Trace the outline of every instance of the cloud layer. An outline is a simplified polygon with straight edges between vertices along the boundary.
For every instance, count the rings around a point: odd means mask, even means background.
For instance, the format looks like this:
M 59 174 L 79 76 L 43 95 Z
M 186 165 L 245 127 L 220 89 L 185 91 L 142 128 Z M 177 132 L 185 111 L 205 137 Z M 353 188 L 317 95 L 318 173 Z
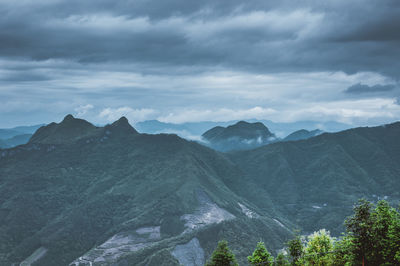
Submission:
M 324 119 L 347 120 L 353 123 L 365 124 L 398 119 L 398 82 L 400 75 L 400 35 L 397 27 L 400 23 L 400 3 L 396 0 L 316 1 L 237 1 L 221 2 L 208 0 L 195 2 L 179 0 L 153 1 L 121 0 L 116 1 L 38 0 L 13 1 L 5 0 L 0 2 L 0 96 L 3 103 L 0 107 L 0 127 L 30 123 L 51 122 L 70 112 L 103 124 L 121 114 L 126 114 L 136 121 L 153 118 L 174 122 L 202 120 L 227 120 L 251 117 L 283 121 L 297 119 Z M 378 109 L 367 108 L 364 101 L 374 101 Z

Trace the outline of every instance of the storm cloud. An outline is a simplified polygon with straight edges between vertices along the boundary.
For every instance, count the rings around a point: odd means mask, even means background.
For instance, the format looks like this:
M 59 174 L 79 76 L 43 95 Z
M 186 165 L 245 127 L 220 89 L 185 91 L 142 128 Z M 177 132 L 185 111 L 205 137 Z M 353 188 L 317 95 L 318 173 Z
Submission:
M 392 84 L 386 85 L 375 84 L 377 85 L 370 86 L 363 84 L 359 83 L 351 86 L 345 90 L 346 93 L 355 94 L 371 93 L 378 92 L 386 92 L 391 91 L 396 87 Z
M 50 122 L 70 111 L 101 123 L 120 114 L 129 113 L 136 121 L 144 119 L 168 119 L 172 121 L 186 121 L 193 117 L 205 118 L 192 112 L 220 114 L 225 108 L 228 121 L 235 111 L 251 115 L 254 108 L 277 111 L 262 113 L 265 117 L 283 120 L 304 119 L 346 119 L 351 123 L 368 123 L 370 115 L 382 122 L 398 118 L 397 101 L 399 95 L 387 91 L 393 91 L 400 78 L 400 34 L 398 30 L 400 23 L 400 2 L 394 0 L 372 1 L 363 0 L 299 1 L 198 1 L 168 0 L 164 1 L 120 0 L 116 1 L 38 0 L 13 1 L 5 0 L 0 2 L 0 96 L 2 100 L 0 119 L 3 126 L 19 123 Z M 366 110 L 362 102 L 367 92 L 373 92 L 375 102 L 394 103 L 386 112 Z M 343 107 L 333 115 L 315 118 L 308 109 L 343 102 Z M 359 103 L 354 114 L 369 112 L 364 122 L 359 121 L 360 117 L 344 110 L 349 100 Z M 51 108 L 55 108 L 51 114 L 45 111 Z M 294 110 L 303 110 L 294 115 Z

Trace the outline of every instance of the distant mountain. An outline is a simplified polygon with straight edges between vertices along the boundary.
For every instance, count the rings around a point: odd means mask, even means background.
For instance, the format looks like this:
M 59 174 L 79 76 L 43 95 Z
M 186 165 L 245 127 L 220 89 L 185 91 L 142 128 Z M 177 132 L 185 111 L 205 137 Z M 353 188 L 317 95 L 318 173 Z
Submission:
M 155 120 L 149 120 L 147 121 L 139 122 L 135 124 L 135 128 L 141 133 L 157 134 L 162 133 L 173 133 L 187 139 L 199 140 L 201 135 L 208 130 L 217 126 L 226 127 L 240 121 L 236 120 L 223 122 L 213 122 L 209 121 L 199 122 L 192 122 L 176 124 L 172 123 L 166 123 Z M 282 138 L 290 134 L 295 131 L 302 129 L 313 131 L 315 128 L 319 128 L 326 132 L 336 132 L 351 128 L 351 125 L 331 121 L 326 122 L 308 121 L 301 121 L 286 123 L 280 123 L 267 120 L 260 120 L 253 119 L 246 121 L 251 123 L 260 122 L 267 126 L 269 130 L 273 132 L 278 137 Z
M 264 200 L 260 200 L 258 195 L 269 195 L 273 202 L 274 206 L 278 206 L 284 215 L 290 220 L 301 225 L 305 232 L 311 232 L 319 228 L 326 228 L 338 236 L 344 229 L 342 222 L 346 216 L 351 214 L 353 204 L 360 198 L 366 198 L 372 201 L 385 198 L 397 206 L 400 201 L 400 122 L 392 124 L 376 127 L 355 128 L 337 133 L 325 133 L 306 140 L 274 143 L 254 150 L 237 152 L 228 155 L 245 174 L 246 186 L 236 192 L 260 208 L 266 208 Z
M 276 138 L 274 134 L 270 132 L 266 126 L 260 122 L 250 123 L 243 121 L 236 123 L 225 128 L 225 127 L 218 126 L 211 129 L 205 132 L 202 136 L 206 142 L 206 146 L 207 145 L 217 150 L 222 151 L 241 150 L 246 149 L 250 149 L 254 148 L 276 141 Z
M 9 148 L 9 146 L 5 140 L 0 139 L 0 149 L 3 148 L 1 149 Z
M 13 129 L 0 129 L 0 139 L 8 139 L 13 137 L 14 136 L 21 134 L 21 132 L 19 132 Z
M 328 132 L 332 133 L 341 131 L 349 129 L 355 126 L 351 125 L 333 121 L 320 122 L 318 121 L 307 121 L 285 122 L 287 123 L 281 122 L 274 122 L 270 120 L 249 120 L 249 122 L 257 122 L 255 121 L 261 122 L 268 127 L 271 131 L 275 133 L 277 137 L 283 138 L 287 136 L 293 132 L 303 129 L 311 131 L 317 128 L 324 131 L 324 132 Z
M 309 138 L 322 134 L 324 132 L 321 130 L 317 129 L 310 131 L 303 129 L 302 129 L 292 133 L 283 139 L 283 141 L 292 141 L 308 139 Z
M 15 136 L 20 135 L 28 134 L 32 134 L 39 128 L 45 124 L 39 124 L 41 125 L 27 126 L 21 126 L 8 129 L 0 129 L 0 139 L 9 139 Z
M 292 226 L 272 204 L 265 210 L 258 208 L 234 192 L 243 184 L 231 181 L 241 181 L 242 174 L 232 162 L 223 155 L 199 144 L 169 134 L 151 135 L 137 133 L 124 118 L 104 127 L 96 127 L 88 122 L 68 115 L 62 122 L 50 124 L 37 130 L 28 143 L 11 149 L 0 150 L 0 265 L 22 264 L 55 265 L 178 265 L 196 258 L 196 265 L 203 265 L 220 239 L 227 239 L 242 264 L 254 246 L 247 243 L 255 243 L 261 239 L 267 243 L 269 250 L 274 251 L 282 247 L 282 243 L 290 237 Z M 267 195 L 259 195 L 267 202 L 272 202 Z
M 22 144 L 26 144 L 29 140 L 31 138 L 32 134 L 21 134 L 23 135 L 19 135 L 13 136 L 14 137 L 8 139 L 0 140 L 0 148 L 9 148 L 17 146 Z
M 0 148 L 9 148 L 17 146 L 22 144 L 26 144 L 27 143 L 34 132 L 44 124 L 40 124 L 42 125 L 26 126 L 21 126 L 9 129 L 0 129 Z
M 209 121 L 201 122 L 192 122 L 177 124 L 170 123 L 166 123 L 155 120 L 149 120 L 147 121 L 139 122 L 135 124 L 135 128 L 141 133 L 157 134 L 164 133 L 171 133 L 176 134 L 184 138 L 188 139 L 199 140 L 202 133 L 216 126 L 227 126 L 237 121 L 231 122 L 213 122 Z

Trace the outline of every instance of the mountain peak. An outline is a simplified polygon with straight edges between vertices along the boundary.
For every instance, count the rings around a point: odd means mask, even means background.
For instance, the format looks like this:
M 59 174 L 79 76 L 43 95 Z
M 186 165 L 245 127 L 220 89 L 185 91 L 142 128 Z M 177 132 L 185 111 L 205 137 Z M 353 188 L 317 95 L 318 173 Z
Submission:
M 321 134 L 324 132 L 318 129 L 317 129 L 310 131 L 305 129 L 301 129 L 289 134 L 286 138 L 285 136 L 284 141 L 294 141 L 307 139 Z
M 30 143 L 53 144 L 62 144 L 71 143 L 83 138 L 101 136 L 106 130 L 115 135 L 122 135 L 139 134 L 129 123 L 127 117 L 122 117 L 111 124 L 104 127 L 97 127 L 85 120 L 73 117 L 70 113 L 59 123 L 51 123 L 38 129 L 29 141 Z
M 271 133 L 267 127 L 262 123 L 260 122 L 256 122 L 252 123 L 245 121 L 240 121 L 236 123 L 236 124 L 228 126 L 227 129 L 229 128 L 232 129 L 241 129 L 256 130 L 260 130 L 265 131 L 267 135 L 271 134 Z
M 121 118 L 114 122 L 110 125 L 106 126 L 106 127 L 114 132 L 121 133 L 129 133 L 138 134 L 138 133 L 129 123 L 128 119 L 124 116 L 121 117 Z
M 94 134 L 98 128 L 93 125 L 85 120 L 76 118 L 75 118 L 70 114 L 65 116 L 63 120 L 59 123 L 51 123 L 38 129 L 33 135 L 29 142 L 34 143 L 50 144 L 54 144 L 69 143 L 81 138 Z
M 126 125 L 124 126 L 128 125 L 130 126 L 128 119 L 124 116 L 123 116 L 116 121 L 111 124 L 116 125 Z
M 62 122 L 66 122 L 75 120 L 75 118 L 70 114 L 69 114 L 65 116 Z
M 222 151 L 233 150 L 248 149 L 253 148 L 270 143 L 276 139 L 275 135 L 269 131 L 269 130 L 263 123 L 259 122 L 251 123 L 244 121 L 240 121 L 235 124 L 225 127 L 218 126 L 211 129 L 206 132 L 202 135 L 204 139 L 211 143 L 211 146 L 216 149 Z

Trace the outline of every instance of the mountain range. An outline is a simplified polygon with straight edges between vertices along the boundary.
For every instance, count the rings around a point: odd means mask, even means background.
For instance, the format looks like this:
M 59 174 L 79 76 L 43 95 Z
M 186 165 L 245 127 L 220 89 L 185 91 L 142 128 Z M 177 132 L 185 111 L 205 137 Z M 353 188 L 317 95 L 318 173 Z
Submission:
M 213 128 L 205 132 L 202 136 L 205 141 L 204 144 L 209 146 L 216 150 L 221 151 L 241 150 L 246 149 L 250 149 L 254 148 L 271 143 L 277 140 L 276 136 L 272 133 L 269 130 L 265 125 L 260 122 L 250 123 L 244 121 L 240 121 L 235 124 L 226 127 L 218 126 Z
M 200 140 L 200 136 L 213 127 L 227 127 L 241 121 L 237 120 L 225 122 L 217 122 L 207 121 L 201 122 L 171 123 L 162 122 L 155 120 L 149 120 L 136 123 L 135 127 L 139 132 L 152 134 L 167 133 L 171 133 L 176 134 L 183 138 L 195 140 Z M 322 122 L 313 121 L 281 122 L 274 122 L 270 120 L 261 120 L 251 119 L 246 122 L 253 123 L 260 122 L 264 125 L 279 138 L 283 138 L 296 131 L 303 129 L 311 131 L 319 128 L 325 132 L 336 132 L 351 128 L 350 125 L 332 121 Z
M 254 149 L 222 153 L 193 141 L 189 141 L 172 134 L 142 134 L 135 130 L 124 117 L 109 125 L 98 127 L 84 120 L 68 115 L 59 123 L 52 123 L 37 130 L 26 144 L 0 151 L 0 240 L 0 265 L 180 265 L 202 265 L 210 256 L 218 240 L 226 239 L 240 263 L 244 263 L 258 241 L 263 240 L 274 255 L 293 234 L 294 229 L 298 228 L 305 234 L 324 227 L 337 236 L 343 231 L 343 219 L 351 213 L 354 202 L 362 197 L 375 201 L 383 197 L 393 204 L 398 204 L 400 197 L 400 122 L 378 127 L 355 128 L 336 133 L 325 133 L 306 139 L 272 143 Z M 242 122 L 230 127 L 215 129 L 204 135 L 211 140 L 224 140 L 240 134 L 244 139 L 258 135 L 266 139 L 274 135 L 263 125 Z
M 0 129 L 0 148 L 9 148 L 17 146 L 22 144 L 26 144 L 29 140 L 33 133 L 39 128 L 43 126 L 43 124 L 39 125 L 29 126 L 21 126 L 8 129 Z
M 307 139 L 321 134 L 323 133 L 323 131 L 318 129 L 313 130 L 309 131 L 304 129 L 300 129 L 302 130 L 298 130 L 290 134 L 283 139 L 283 141 L 294 141 Z
M 163 134 L 155 135 L 139 134 L 124 118 L 104 127 L 96 127 L 86 121 L 67 115 L 61 123 L 52 123 L 39 129 L 27 144 L 10 149 L 0 150 L 0 238 L 4 240 L 0 247 L 0 265 L 25 262 L 40 265 L 91 265 L 173 265 L 190 259 L 189 254 L 196 254 L 198 264 L 202 264 L 211 253 L 216 242 L 221 238 L 229 239 L 242 260 L 252 248 L 243 246 L 241 241 L 257 242 L 262 234 L 268 237 L 271 249 L 277 247 L 291 235 L 291 222 L 278 220 L 279 214 L 272 205 L 266 214 L 232 191 L 236 186 L 229 181 L 233 178 L 239 180 L 241 176 L 235 165 L 223 155 L 198 143 L 185 140 L 175 135 Z

